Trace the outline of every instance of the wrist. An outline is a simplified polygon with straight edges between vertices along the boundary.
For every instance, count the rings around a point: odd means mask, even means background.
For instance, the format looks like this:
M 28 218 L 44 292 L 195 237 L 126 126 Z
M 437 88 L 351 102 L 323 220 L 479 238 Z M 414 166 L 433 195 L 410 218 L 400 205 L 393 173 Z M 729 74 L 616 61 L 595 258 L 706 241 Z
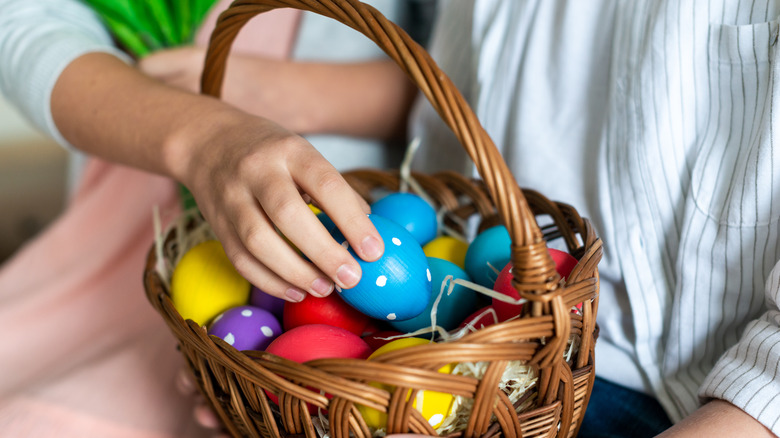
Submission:
M 174 179 L 190 187 L 195 173 L 199 163 L 203 163 L 210 160 L 209 156 L 215 154 L 220 147 L 220 142 L 224 139 L 225 135 L 240 124 L 244 117 L 243 113 L 224 104 L 218 100 L 207 97 L 197 96 L 192 106 L 178 116 L 179 122 L 169 132 L 162 144 L 162 159 L 168 174 Z

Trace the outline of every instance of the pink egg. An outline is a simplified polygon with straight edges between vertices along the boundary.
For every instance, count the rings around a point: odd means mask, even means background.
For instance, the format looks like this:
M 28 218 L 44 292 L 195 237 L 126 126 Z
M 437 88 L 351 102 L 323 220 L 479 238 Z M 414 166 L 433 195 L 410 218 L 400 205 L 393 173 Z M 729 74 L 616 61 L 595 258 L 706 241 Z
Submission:
M 316 359 L 331 358 L 345 358 L 366 359 L 372 351 L 368 344 L 358 336 L 343 328 L 320 324 L 311 324 L 297 327 L 283 333 L 272 342 L 265 350 L 270 353 L 300 363 Z M 278 403 L 278 397 L 267 391 L 265 392 L 273 403 Z M 316 406 L 309 405 L 309 412 L 313 415 L 317 410 Z
M 370 353 L 370 348 L 360 337 L 343 328 L 322 324 L 311 324 L 297 327 L 285 332 L 274 340 L 265 351 L 301 363 L 311 360 L 325 358 L 367 358 Z

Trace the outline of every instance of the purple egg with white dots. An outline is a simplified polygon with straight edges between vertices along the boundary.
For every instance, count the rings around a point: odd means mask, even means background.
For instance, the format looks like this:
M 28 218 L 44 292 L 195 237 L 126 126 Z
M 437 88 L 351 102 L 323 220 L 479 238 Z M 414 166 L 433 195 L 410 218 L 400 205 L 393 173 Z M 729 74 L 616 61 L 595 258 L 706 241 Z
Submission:
M 210 327 L 208 333 L 217 336 L 240 351 L 249 350 L 263 350 L 278 336 L 282 333 L 282 328 L 276 317 L 267 310 L 253 306 L 245 305 L 231 308 L 227 310 L 215 318 Z
M 343 300 L 361 312 L 373 318 L 385 321 L 404 320 L 413 318 L 423 312 L 427 306 L 431 292 L 431 276 L 426 255 L 414 236 L 402 226 L 388 219 L 369 213 L 369 218 L 373 223 L 384 242 L 384 253 L 378 261 L 367 262 L 359 258 L 349 245 L 343 235 L 337 230 L 332 231 L 333 237 L 351 252 L 362 268 L 361 280 L 354 288 L 338 290 Z

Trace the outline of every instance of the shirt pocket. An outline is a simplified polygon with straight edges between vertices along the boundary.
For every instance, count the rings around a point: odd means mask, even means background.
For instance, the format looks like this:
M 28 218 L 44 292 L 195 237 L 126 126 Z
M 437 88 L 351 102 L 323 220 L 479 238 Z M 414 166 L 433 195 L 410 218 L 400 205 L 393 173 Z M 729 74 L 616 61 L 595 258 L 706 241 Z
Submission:
M 703 129 L 699 138 L 692 171 L 692 195 L 698 209 L 719 223 L 737 227 L 766 225 L 776 218 L 780 200 L 773 186 L 773 175 L 780 175 L 776 170 L 780 153 L 773 153 L 772 146 L 777 143 L 777 127 L 771 128 L 771 119 L 777 117 L 773 104 L 779 102 L 777 95 L 777 68 L 775 64 L 779 25 L 778 19 L 767 22 L 744 25 L 711 24 L 709 28 L 708 45 L 707 88 L 699 102 L 705 102 L 705 117 L 699 121 Z

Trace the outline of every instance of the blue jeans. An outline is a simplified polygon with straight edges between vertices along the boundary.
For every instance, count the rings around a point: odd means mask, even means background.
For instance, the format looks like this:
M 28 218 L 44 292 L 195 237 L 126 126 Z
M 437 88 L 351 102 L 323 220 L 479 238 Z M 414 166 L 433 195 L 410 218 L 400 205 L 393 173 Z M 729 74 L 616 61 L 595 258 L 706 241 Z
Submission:
M 595 381 L 588 406 L 578 438 L 635 438 L 654 437 L 673 425 L 666 414 L 657 400 L 650 396 L 612 383 L 598 377 Z

